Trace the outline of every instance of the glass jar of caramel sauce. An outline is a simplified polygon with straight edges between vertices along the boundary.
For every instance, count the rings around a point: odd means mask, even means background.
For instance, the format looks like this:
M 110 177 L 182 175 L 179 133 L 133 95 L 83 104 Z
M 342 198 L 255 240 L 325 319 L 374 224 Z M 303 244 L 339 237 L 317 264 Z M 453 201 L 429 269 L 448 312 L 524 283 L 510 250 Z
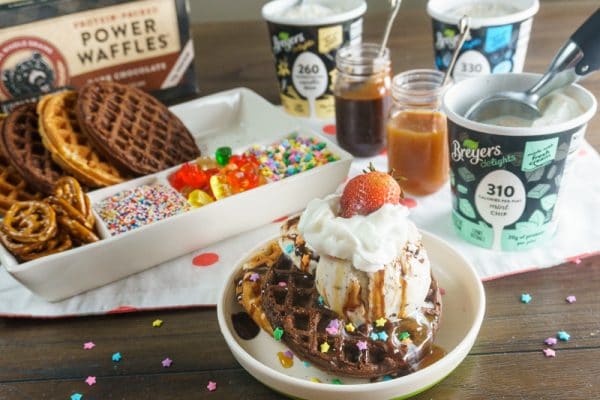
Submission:
M 394 176 L 399 178 L 403 191 L 415 195 L 425 195 L 433 193 L 442 187 L 448 178 L 449 170 L 449 156 L 446 117 L 440 110 L 441 98 L 445 89 L 442 85 L 444 74 L 437 70 L 411 70 L 397 75 L 393 78 L 392 87 L 392 94 L 393 102 L 386 125 L 388 165 Z
M 336 55 L 336 75 L 334 88 L 336 124 L 336 134 L 339 145 L 353 155 L 359 157 L 367 157 L 376 155 L 385 149 L 386 137 L 385 124 L 390 105 L 391 67 L 389 52 L 387 48 L 380 51 L 380 45 L 369 43 L 365 43 L 341 48 Z

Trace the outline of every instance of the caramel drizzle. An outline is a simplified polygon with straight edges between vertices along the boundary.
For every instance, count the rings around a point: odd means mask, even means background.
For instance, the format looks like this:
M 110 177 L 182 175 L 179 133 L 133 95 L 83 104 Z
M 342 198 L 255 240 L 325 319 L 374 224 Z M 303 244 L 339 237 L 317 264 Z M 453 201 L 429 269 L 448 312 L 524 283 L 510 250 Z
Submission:
M 371 318 L 374 320 L 380 318 L 385 317 L 385 309 L 384 286 L 385 270 L 383 269 L 374 273 L 372 278 L 373 282 L 373 288 L 371 292 L 372 310 L 372 314 Z

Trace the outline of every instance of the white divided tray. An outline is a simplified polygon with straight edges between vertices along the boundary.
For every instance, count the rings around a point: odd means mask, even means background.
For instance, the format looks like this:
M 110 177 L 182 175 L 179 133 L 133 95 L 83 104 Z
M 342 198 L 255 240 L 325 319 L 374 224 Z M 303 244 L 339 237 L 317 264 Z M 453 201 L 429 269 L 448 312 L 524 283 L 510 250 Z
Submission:
M 314 137 L 327 142 L 327 148 L 340 157 L 340 160 L 232 196 L 207 205 L 112 237 L 101 219 L 96 215 L 98 231 L 102 239 L 98 242 L 20 264 L 4 247 L 0 246 L 0 260 L 10 274 L 33 292 L 49 301 L 57 301 L 106 284 L 144 270 L 176 257 L 193 251 L 233 235 L 259 227 L 275 219 L 302 210 L 309 200 L 333 192 L 346 177 L 352 160 L 351 155 L 304 126 L 248 89 L 235 89 L 184 103 L 170 108 L 190 130 L 203 154 L 213 156 L 217 147 L 230 146 L 237 155 L 254 144 L 270 144 L 295 132 L 306 137 Z M 93 205 L 113 194 L 145 184 L 158 182 L 168 185 L 167 177 L 179 167 L 174 167 L 168 170 L 91 192 L 89 196 Z

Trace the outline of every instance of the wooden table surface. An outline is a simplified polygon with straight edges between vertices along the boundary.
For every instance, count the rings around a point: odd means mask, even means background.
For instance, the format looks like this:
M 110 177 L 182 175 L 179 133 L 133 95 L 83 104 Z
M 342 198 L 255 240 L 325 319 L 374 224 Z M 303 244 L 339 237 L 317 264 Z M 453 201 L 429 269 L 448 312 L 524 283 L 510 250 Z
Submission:
M 0 319 L 0 399 L 69 399 L 72 393 L 80 391 L 86 399 L 277 399 L 281 397 L 255 380 L 236 363 L 219 332 L 214 308 L 206 308 L 52 320 Z M 469 356 L 448 378 L 415 399 L 600 399 L 600 255 L 574 263 L 486 282 L 487 311 L 478 339 Z M 203 95 L 239 86 L 249 87 L 273 102 L 279 101 L 266 28 L 263 22 L 199 24 L 193 27 L 199 80 Z M 525 70 L 541 72 L 559 46 L 598 5 L 597 0 L 580 1 L 544 1 L 535 20 Z M 400 13 L 390 41 L 394 72 L 433 65 L 430 23 L 424 11 L 424 2 L 408 1 Z M 560 343 L 556 358 L 547 358 L 542 355 L 543 339 L 562 328 L 571 334 L 571 341 Z M 376 40 L 382 35 L 384 15 L 374 15 L 365 22 L 365 40 Z M 589 124 L 587 139 L 600 151 L 600 119 L 597 115 Z M 600 73 L 582 83 L 596 95 L 600 96 Z M 95 351 L 81 351 L 81 345 L 88 339 L 102 345 Z M 519 302 L 519 294 L 525 291 L 532 293 L 535 300 L 527 306 Z M 171 368 L 162 368 L 159 361 L 167 355 L 175 361 Z M 210 394 L 205 387 L 209 379 L 218 382 L 218 390 Z M 124 355 L 120 364 L 111 363 L 110 354 L 118 351 Z M 89 375 L 96 375 L 98 384 L 89 388 L 83 381 Z M 151 329 L 152 321 L 157 318 L 165 321 L 160 329 Z M 576 304 L 566 304 L 565 297 L 571 293 L 577 296 Z

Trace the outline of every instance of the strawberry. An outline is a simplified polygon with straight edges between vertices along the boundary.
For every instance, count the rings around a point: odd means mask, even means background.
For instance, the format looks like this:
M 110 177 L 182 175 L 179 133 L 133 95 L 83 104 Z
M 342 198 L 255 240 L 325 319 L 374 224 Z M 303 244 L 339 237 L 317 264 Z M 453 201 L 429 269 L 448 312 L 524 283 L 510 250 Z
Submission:
M 349 218 L 355 215 L 367 215 L 377 210 L 385 204 L 399 204 L 402 195 L 402 191 L 397 181 L 389 174 L 371 169 L 363 174 L 356 176 L 347 183 L 340 200 L 340 216 L 344 218 Z

